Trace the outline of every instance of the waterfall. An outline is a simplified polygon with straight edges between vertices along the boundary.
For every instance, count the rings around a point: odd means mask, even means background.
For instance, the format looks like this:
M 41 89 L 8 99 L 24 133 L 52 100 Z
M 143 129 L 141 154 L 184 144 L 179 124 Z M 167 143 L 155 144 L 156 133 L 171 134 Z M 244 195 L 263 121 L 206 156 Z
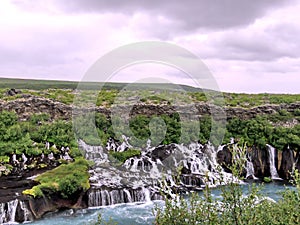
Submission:
M 273 180 L 278 179 L 276 180 L 281 179 L 278 174 L 277 170 L 275 166 L 275 148 L 270 145 L 267 144 L 268 154 L 269 152 L 269 157 L 270 169 L 271 177 Z
M 14 223 L 15 221 L 16 210 L 17 208 L 18 203 L 18 199 L 17 199 L 10 201 L 6 203 L 0 203 L 0 224 L 5 223 Z
M 253 164 L 252 162 L 252 158 L 250 154 L 248 152 L 246 155 L 246 164 L 245 168 L 246 170 L 246 174 L 245 178 L 248 179 L 257 179 L 259 178 L 255 177 L 255 173 Z
M 23 212 L 24 218 L 23 217 L 24 221 L 24 222 L 28 222 L 33 220 L 33 216 L 31 212 L 28 208 L 25 202 L 23 201 L 19 201 L 20 208 Z
M 31 212 L 28 208 L 28 207 L 24 201 L 16 199 L 13 200 L 8 202 L 2 203 L 0 203 L 0 224 L 15 224 L 19 222 L 28 222 L 33 220 L 33 216 Z
M 142 190 L 142 191 L 144 195 L 144 201 L 146 202 L 150 202 L 151 200 L 150 193 L 149 189 L 143 187 Z
M 91 160 L 95 162 L 96 165 L 98 165 L 102 163 L 108 162 L 108 156 L 105 152 L 102 146 L 93 146 L 86 144 L 83 140 L 79 140 L 78 142 L 79 148 L 83 150 L 84 152 L 85 157 L 87 160 Z
M 123 189 L 123 190 L 125 193 L 127 198 L 127 202 L 129 202 L 129 203 L 133 202 L 129 191 L 127 189 Z
M 152 200 L 159 200 L 163 198 L 156 192 L 156 191 L 149 188 L 144 187 L 136 189 L 118 189 L 110 190 L 103 187 L 97 188 L 95 187 L 89 191 L 88 200 L 88 206 L 91 207 L 107 206 L 110 205 L 122 203 L 141 202 L 148 202 Z
M 254 167 L 252 162 L 247 160 L 246 165 L 246 179 L 248 179 L 248 177 L 252 177 L 252 179 L 257 179 L 259 178 L 255 177 L 254 172 Z
M 121 165 L 115 166 L 109 159 L 106 150 L 99 146 L 90 146 L 79 140 L 79 144 L 85 152 L 85 157 L 89 160 L 96 161 L 94 168 L 89 171 L 91 175 L 90 179 L 91 187 L 88 197 L 88 207 L 95 207 L 104 206 L 113 204 L 133 202 L 145 202 L 162 198 L 159 193 L 160 188 L 171 187 L 174 189 L 193 190 L 200 190 L 206 185 L 213 187 L 226 184 L 233 181 L 239 183 L 241 182 L 232 176 L 232 174 L 226 173 L 217 162 L 217 153 L 219 149 L 215 149 L 214 145 L 208 144 L 202 145 L 198 143 L 191 143 L 190 145 L 178 144 L 162 145 L 151 148 L 151 144 L 148 139 L 146 150 L 142 150 L 140 155 L 129 158 Z M 182 168 L 183 171 L 178 180 L 173 176 L 177 176 L 178 168 Z M 110 140 L 107 148 L 112 148 L 113 140 Z M 161 184 L 164 179 L 166 181 L 166 185 Z M 166 194 L 172 196 L 172 190 Z M 127 141 L 124 137 L 124 144 Z

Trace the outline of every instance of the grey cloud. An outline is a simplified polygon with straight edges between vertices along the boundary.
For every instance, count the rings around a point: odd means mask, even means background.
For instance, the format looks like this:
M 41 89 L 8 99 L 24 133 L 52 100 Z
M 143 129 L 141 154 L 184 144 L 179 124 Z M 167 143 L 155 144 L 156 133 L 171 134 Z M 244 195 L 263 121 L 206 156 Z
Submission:
M 88 41 L 86 37 L 78 31 L 74 30 L 71 31 L 69 30 L 64 31 L 60 30 L 49 30 L 41 28 L 39 31 L 33 30 L 23 30 L 23 34 L 26 34 L 27 38 L 23 39 L 22 36 L 15 39 L 16 45 L 7 45 L 4 43 L 0 43 L 0 61 L 2 65 L 9 64 L 20 63 L 24 64 L 28 66 L 49 66 L 63 64 L 67 64 L 73 60 L 79 63 L 78 58 L 76 59 L 78 53 L 81 49 L 85 50 L 88 45 Z
M 154 17 L 157 16 L 164 16 L 176 21 L 179 25 L 178 29 L 187 31 L 200 28 L 217 29 L 239 26 L 251 23 L 257 18 L 262 16 L 270 9 L 277 8 L 291 1 L 273 0 L 274 1 L 266 0 L 255 1 L 241 0 L 203 0 L 167 1 L 155 0 L 151 1 L 145 0 L 133 0 L 129 1 L 117 0 L 104 1 L 94 0 L 68 0 L 64 1 L 56 1 L 63 10 L 70 12 L 111 12 L 129 14 L 142 11 L 148 13 Z
M 216 42 L 215 42 L 214 46 L 218 49 L 222 49 L 223 55 L 220 55 L 220 58 L 227 59 L 243 60 L 256 61 L 270 61 L 278 59 L 283 57 L 296 58 L 300 57 L 300 43 L 298 39 L 300 33 L 300 29 L 296 27 L 290 25 L 284 24 L 277 24 L 262 31 L 258 31 L 258 33 L 251 33 L 251 30 L 244 32 L 234 31 L 229 33 Z
M 184 44 L 192 47 L 202 59 L 216 58 L 224 60 L 255 61 L 263 61 L 261 62 L 274 61 L 283 58 L 290 58 L 295 59 L 300 58 L 300 42 L 298 37 L 300 36 L 300 27 L 295 24 L 277 23 L 262 26 L 248 26 L 244 28 L 223 30 L 222 32 L 213 32 L 208 35 L 208 39 L 200 41 L 196 39 L 188 41 L 184 40 Z

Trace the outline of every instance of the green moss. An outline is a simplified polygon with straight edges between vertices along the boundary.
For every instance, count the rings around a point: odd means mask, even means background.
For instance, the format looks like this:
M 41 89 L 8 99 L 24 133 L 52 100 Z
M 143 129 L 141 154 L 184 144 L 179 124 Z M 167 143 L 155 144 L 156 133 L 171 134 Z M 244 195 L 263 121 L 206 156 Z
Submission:
M 90 188 L 89 179 L 89 172 L 88 174 L 89 162 L 82 158 L 78 158 L 73 162 L 68 164 L 64 164 L 52 170 L 46 172 L 38 176 L 35 181 L 39 182 L 39 185 L 35 186 L 31 189 L 26 189 L 28 190 L 23 191 L 23 194 L 30 195 L 34 197 L 40 197 L 44 195 L 50 194 L 55 192 L 60 193 L 63 198 L 68 198 L 77 191 L 81 190 L 85 191 Z
M 9 161 L 9 157 L 7 156 L 0 156 L 0 163 L 8 163 Z
M 130 149 L 129 150 L 122 152 L 115 152 L 111 151 L 109 152 L 110 156 L 111 156 L 116 159 L 120 162 L 124 163 L 126 160 L 130 158 L 135 156 L 139 156 L 141 153 L 141 151 L 140 150 Z
M 38 167 L 39 169 L 44 168 L 48 167 L 47 166 L 47 164 L 42 163 L 38 165 Z
M 265 183 L 269 183 L 273 181 L 272 180 L 270 177 L 264 177 L 263 180 Z
M 35 197 L 39 197 L 43 196 L 43 193 L 40 187 L 41 186 L 34 186 L 33 188 L 24 190 L 22 193 L 22 194 L 27 195 L 33 196 L 35 199 Z

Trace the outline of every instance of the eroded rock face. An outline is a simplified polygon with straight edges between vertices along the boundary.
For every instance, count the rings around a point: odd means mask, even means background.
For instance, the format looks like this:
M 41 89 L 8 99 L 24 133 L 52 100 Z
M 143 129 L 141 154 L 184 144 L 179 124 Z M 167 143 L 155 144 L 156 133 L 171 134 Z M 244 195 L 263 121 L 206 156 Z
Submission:
M 285 147 L 282 152 L 282 155 L 281 164 L 280 168 L 278 172 L 280 177 L 284 179 L 290 179 L 291 177 L 291 173 L 293 170 L 294 158 L 294 154 L 293 150 L 288 147 L 290 146 L 285 146 Z
M 263 115 L 275 113 L 283 109 L 287 110 L 288 112 L 292 112 L 296 109 L 300 109 L 300 102 L 296 103 L 275 105 L 268 105 L 260 106 L 248 109 L 235 107 L 227 107 L 223 108 L 206 103 L 197 103 L 192 105 L 176 106 L 164 104 L 165 105 L 155 105 L 139 103 L 132 106 L 118 106 L 118 109 L 114 110 L 119 111 L 130 109 L 127 116 L 144 115 L 150 116 L 153 115 L 161 115 L 163 114 L 170 115 L 176 112 L 189 118 L 189 116 L 198 115 L 198 116 L 209 115 L 213 112 L 214 118 L 215 120 L 224 119 L 224 114 L 229 119 L 236 117 L 243 119 L 247 119 L 252 118 L 258 115 Z M 26 97 L 10 101 L 6 101 L 0 100 L 0 111 L 5 110 L 14 111 L 19 115 L 20 119 L 25 119 L 34 113 L 46 113 L 50 115 L 52 119 L 60 118 L 65 119 L 72 119 L 72 105 L 67 105 L 57 101 L 40 97 L 32 96 L 24 96 Z M 111 109 L 103 107 L 90 108 L 79 109 L 77 113 L 95 110 L 98 112 L 102 113 L 109 117 L 111 113 Z
M 264 150 L 263 153 L 260 149 L 254 146 L 253 147 L 249 153 L 252 160 L 253 165 L 254 169 L 255 176 L 258 177 L 263 177 L 266 164 L 266 160 L 262 160 L 262 155 L 264 155 L 266 154 Z
M 2 110 L 15 111 L 18 115 L 20 119 L 24 119 L 28 118 L 31 114 L 38 113 L 46 113 L 50 115 L 52 119 L 60 118 L 64 119 L 68 119 L 71 118 L 71 114 L 72 110 L 71 106 L 66 105 L 62 103 L 53 101 L 49 99 L 34 97 L 28 97 L 30 98 L 15 99 L 17 100 L 7 102 L 1 101 L 0 102 L 0 110 Z
M 29 206 L 30 210 L 36 219 L 37 218 L 41 218 L 41 216 L 48 212 L 52 212 L 57 210 L 60 209 L 71 209 L 86 208 L 88 204 L 84 200 L 84 198 L 85 192 L 79 191 L 71 196 L 70 198 L 66 199 L 62 198 L 59 194 L 53 194 L 49 196 L 41 197 L 42 198 L 29 199 Z
M 295 158 L 295 170 L 296 168 L 299 172 L 300 170 L 300 151 L 298 151 Z
M 159 159 L 159 160 L 163 161 L 172 154 L 172 153 L 176 147 L 174 144 L 169 144 L 171 145 L 162 145 L 157 147 L 152 151 L 151 156 L 153 160 Z
M 229 168 L 230 165 L 232 165 L 232 152 L 231 154 L 230 150 L 228 146 L 225 146 L 222 150 L 217 153 L 217 161 L 221 166 L 222 164 L 223 169 L 227 172 L 231 172 L 231 170 Z
M 14 89 L 15 88 L 13 88 L 9 89 L 6 93 L 7 96 L 14 96 L 14 95 L 22 93 L 22 91 Z
M 254 146 L 247 149 L 247 161 L 252 163 L 254 171 L 254 176 L 259 178 L 270 177 L 275 178 L 271 171 L 271 170 L 275 169 L 277 174 L 278 166 L 278 153 L 276 149 L 274 149 L 274 156 L 271 156 L 267 148 L 258 148 Z M 232 155 L 228 146 L 226 146 L 217 153 L 217 159 L 218 163 L 222 166 L 224 170 L 230 172 L 229 166 L 232 164 Z M 291 170 L 292 166 L 291 159 L 289 154 L 293 154 L 293 150 L 289 153 L 285 153 L 282 160 L 285 161 L 281 165 L 285 175 L 281 176 L 279 173 L 281 179 L 290 179 L 287 175 Z M 246 164 L 245 166 L 245 170 L 242 175 L 245 176 L 247 172 L 246 171 Z M 273 166 L 270 162 L 273 161 Z M 270 157 L 273 157 L 272 161 Z

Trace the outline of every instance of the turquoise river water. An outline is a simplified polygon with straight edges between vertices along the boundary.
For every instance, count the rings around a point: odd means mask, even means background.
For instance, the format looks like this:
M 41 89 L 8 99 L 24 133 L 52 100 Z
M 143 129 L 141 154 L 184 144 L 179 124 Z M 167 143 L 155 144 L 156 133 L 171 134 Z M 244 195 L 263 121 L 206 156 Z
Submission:
M 132 203 L 115 205 L 96 208 L 92 208 L 74 211 L 72 210 L 67 210 L 62 212 L 49 214 L 43 217 L 44 218 L 34 222 L 28 224 L 33 225 L 81 225 L 88 224 L 86 225 L 94 224 L 97 219 L 99 213 L 101 213 L 103 220 L 107 221 L 110 217 L 118 224 L 122 225 L 149 224 L 153 224 L 155 216 L 154 217 L 153 211 L 156 206 L 163 207 L 163 201 L 150 201 L 152 202 L 140 203 Z M 279 183 L 273 182 L 275 183 L 264 184 L 262 191 L 263 195 L 271 198 L 277 201 L 280 197 L 280 192 L 287 188 L 294 188 L 292 187 L 283 185 Z M 212 190 L 212 194 L 216 197 L 220 196 L 220 190 L 216 188 Z M 248 188 L 248 184 L 242 185 L 243 189 L 246 195 Z

